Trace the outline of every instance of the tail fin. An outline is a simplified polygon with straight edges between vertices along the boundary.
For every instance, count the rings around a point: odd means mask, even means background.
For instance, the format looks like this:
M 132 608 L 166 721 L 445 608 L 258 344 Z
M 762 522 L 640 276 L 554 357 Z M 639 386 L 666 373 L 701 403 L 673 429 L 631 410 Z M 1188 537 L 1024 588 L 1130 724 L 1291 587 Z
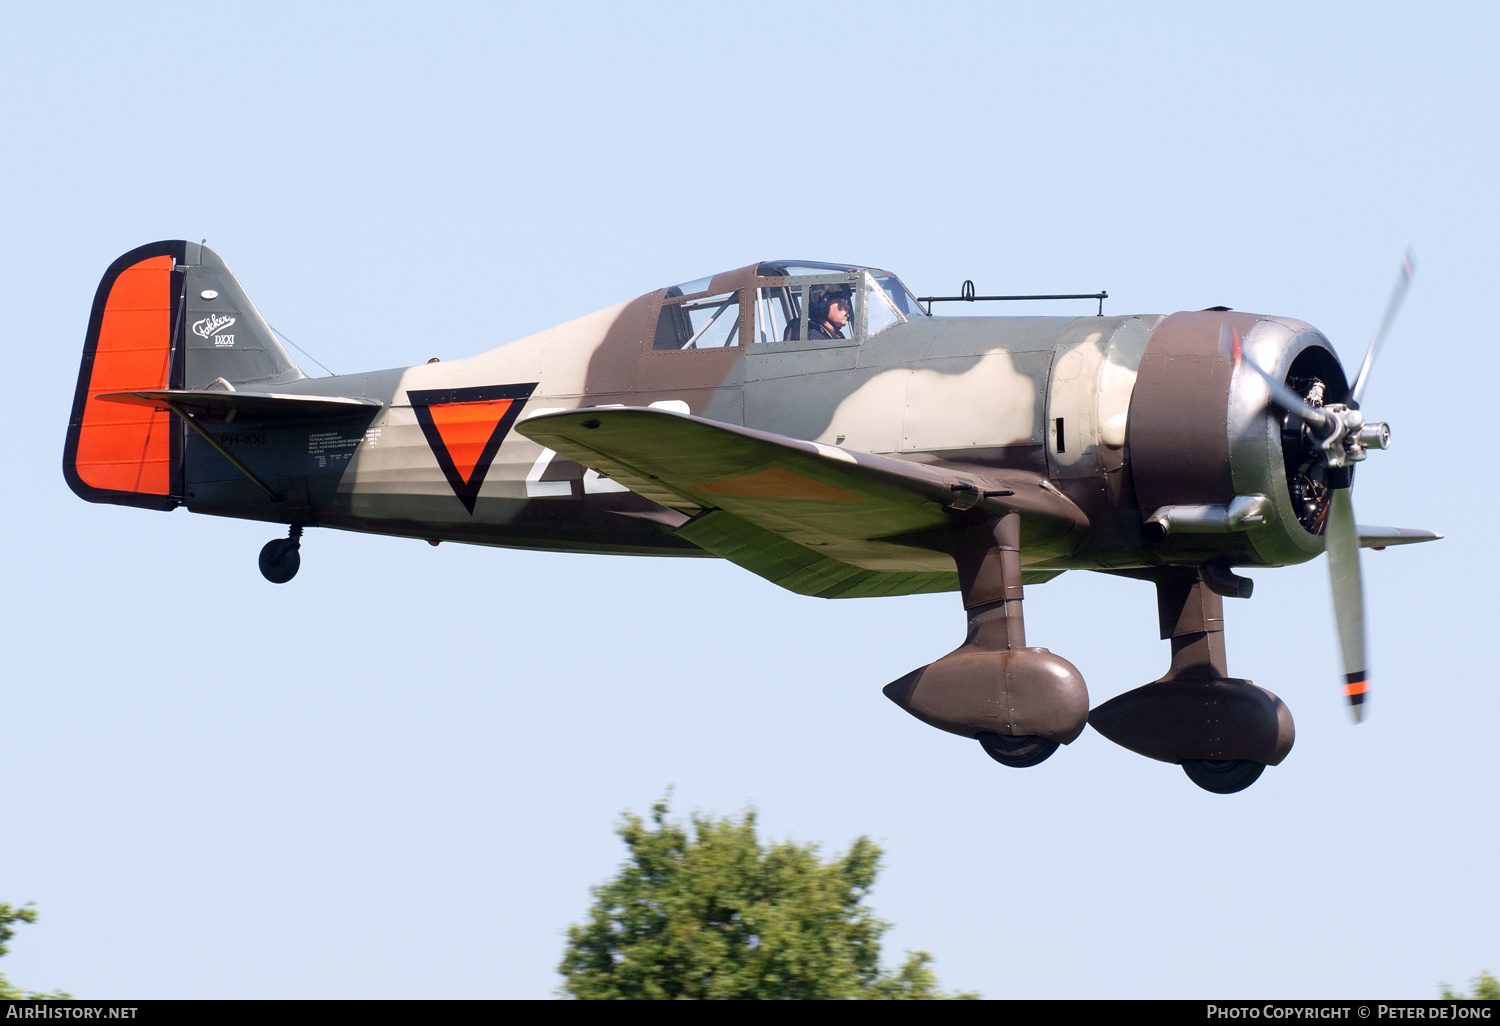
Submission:
M 95 400 L 99 393 L 207 387 L 221 378 L 235 387 L 280 385 L 306 377 L 286 353 L 220 257 L 199 244 L 176 240 L 147 244 L 121 256 L 107 270 L 98 287 L 91 312 L 64 452 L 64 474 L 72 490 L 85 500 L 164 509 L 173 508 L 181 501 L 183 430 L 170 412 Z

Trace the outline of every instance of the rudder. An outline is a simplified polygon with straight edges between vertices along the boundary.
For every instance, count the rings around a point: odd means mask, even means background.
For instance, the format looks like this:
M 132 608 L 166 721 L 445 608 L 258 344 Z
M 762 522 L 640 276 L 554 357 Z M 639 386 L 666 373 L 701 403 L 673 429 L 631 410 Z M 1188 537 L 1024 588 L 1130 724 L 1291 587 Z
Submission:
M 97 400 L 100 393 L 210 387 L 221 379 L 237 390 L 255 390 L 304 378 L 216 252 L 179 239 L 140 246 L 117 259 L 101 279 L 91 311 L 65 446 L 64 473 L 71 490 L 86 500 L 169 510 L 180 503 L 182 495 L 183 428 L 168 411 Z

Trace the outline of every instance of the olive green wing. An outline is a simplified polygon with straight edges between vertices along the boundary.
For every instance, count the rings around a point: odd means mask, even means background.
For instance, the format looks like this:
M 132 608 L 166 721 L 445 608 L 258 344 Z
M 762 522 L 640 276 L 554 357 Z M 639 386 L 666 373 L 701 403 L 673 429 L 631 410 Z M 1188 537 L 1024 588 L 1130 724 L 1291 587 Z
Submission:
M 658 409 L 618 407 L 584 409 L 537 416 L 518 423 L 518 432 L 658 503 L 692 518 L 675 531 L 679 536 L 798 593 L 837 597 L 949 590 L 957 586 L 951 558 L 944 552 L 943 535 L 977 515 L 1019 511 L 1031 531 L 1053 537 L 1081 531 L 1088 521 L 1079 509 L 1038 474 L 920 463 L 816 443 Z

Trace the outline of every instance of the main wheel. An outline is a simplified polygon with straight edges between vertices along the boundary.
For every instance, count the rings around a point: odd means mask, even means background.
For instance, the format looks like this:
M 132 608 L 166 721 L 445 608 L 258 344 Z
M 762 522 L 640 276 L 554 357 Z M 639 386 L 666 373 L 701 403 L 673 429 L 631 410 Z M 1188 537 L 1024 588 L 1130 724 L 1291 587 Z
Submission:
M 1184 760 L 1181 765 L 1184 771 L 1196 785 L 1211 792 L 1221 794 L 1232 794 L 1247 788 L 1256 781 L 1266 767 L 1261 763 L 1245 760 Z
M 1052 755 L 1058 747 L 1058 742 L 1031 735 L 1013 736 L 981 731 L 975 736 L 989 756 L 1004 765 L 1015 768 L 1024 768 L 1037 765 Z
M 300 554 L 297 540 L 289 538 L 273 539 L 265 545 L 260 552 L 258 561 L 260 572 L 270 582 L 279 584 L 289 582 L 297 573 L 300 567 Z

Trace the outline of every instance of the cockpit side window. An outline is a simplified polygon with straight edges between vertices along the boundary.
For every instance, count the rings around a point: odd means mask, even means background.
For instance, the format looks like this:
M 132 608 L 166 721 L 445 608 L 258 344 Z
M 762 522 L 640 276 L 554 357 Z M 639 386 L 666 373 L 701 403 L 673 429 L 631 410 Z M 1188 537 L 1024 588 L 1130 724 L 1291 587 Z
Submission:
M 789 337 L 792 331 L 799 330 L 802 317 L 802 290 L 786 286 L 757 288 L 756 323 L 755 343 L 763 343 L 781 341 Z
M 676 350 L 719 348 L 739 345 L 739 292 L 732 292 L 717 295 L 693 297 L 685 299 L 669 296 L 664 302 L 658 317 L 652 348 L 656 350 Z
M 818 341 L 854 340 L 862 336 L 860 317 L 863 305 L 856 272 L 824 273 L 786 277 L 783 284 L 757 288 L 755 303 L 755 342 L 764 343 L 799 340 Z M 837 302 L 843 305 L 842 312 L 830 316 L 830 306 Z

